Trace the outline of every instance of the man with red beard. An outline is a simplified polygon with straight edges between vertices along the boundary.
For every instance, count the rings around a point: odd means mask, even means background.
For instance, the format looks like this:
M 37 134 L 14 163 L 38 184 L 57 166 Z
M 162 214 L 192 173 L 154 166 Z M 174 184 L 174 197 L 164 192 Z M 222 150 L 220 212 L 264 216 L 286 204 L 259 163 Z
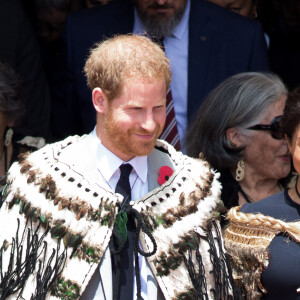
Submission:
M 53 130 L 56 137 L 62 138 L 68 135 L 87 133 L 92 130 L 95 122 L 94 106 L 90 102 L 90 90 L 86 88 L 84 75 L 81 71 L 90 48 L 94 43 L 115 35 L 132 33 L 154 37 L 164 44 L 166 54 L 170 61 L 172 76 L 171 88 L 179 137 L 182 148 L 184 151 L 184 138 L 187 126 L 200 106 L 206 95 L 221 82 L 231 75 L 247 71 L 268 71 L 267 49 L 262 29 L 258 22 L 244 18 L 225 9 L 203 0 L 119 0 L 111 2 L 105 6 L 84 10 L 70 14 L 65 29 L 65 51 L 63 60 L 66 64 L 66 74 L 60 73 L 61 78 L 54 87 L 58 97 L 53 99 Z
M 1 257 L 0 298 L 13 297 L 25 299 L 79 299 L 83 300 L 112 299 L 225 299 L 234 294 L 225 256 L 218 220 L 219 210 L 222 206 L 220 199 L 220 185 L 215 174 L 206 161 L 192 159 L 177 151 L 167 143 L 157 139 L 163 129 L 166 116 L 166 97 L 171 78 L 169 62 L 161 48 L 146 37 L 125 35 L 109 39 L 95 46 L 88 58 L 84 68 L 97 116 L 96 128 L 88 135 L 71 137 L 23 157 L 10 170 L 6 186 L 0 198 L 0 225 L 7 230 L 0 230 Z

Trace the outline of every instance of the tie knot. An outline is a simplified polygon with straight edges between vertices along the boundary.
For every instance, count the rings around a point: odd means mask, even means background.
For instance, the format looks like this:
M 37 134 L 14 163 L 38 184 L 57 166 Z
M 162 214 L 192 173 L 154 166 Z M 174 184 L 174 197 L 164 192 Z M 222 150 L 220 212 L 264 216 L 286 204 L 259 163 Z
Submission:
M 130 164 L 122 164 L 120 167 L 120 177 L 125 178 L 129 178 L 129 176 L 133 168 Z

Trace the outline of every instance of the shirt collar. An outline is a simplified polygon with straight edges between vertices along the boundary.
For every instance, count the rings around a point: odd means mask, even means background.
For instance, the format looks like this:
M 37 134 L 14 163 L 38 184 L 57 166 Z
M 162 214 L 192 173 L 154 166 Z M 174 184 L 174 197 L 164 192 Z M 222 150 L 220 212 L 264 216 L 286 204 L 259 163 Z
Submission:
M 174 37 L 178 38 L 176 39 L 181 39 L 185 32 L 187 28 L 189 19 L 190 9 L 190 0 L 188 0 L 187 3 L 186 8 L 181 20 L 178 25 L 174 28 L 172 33 Z M 146 33 L 144 26 L 137 12 L 137 10 L 135 7 L 134 14 L 134 22 L 133 33 L 143 35 L 147 34 Z
M 184 34 L 187 29 L 189 21 L 190 7 L 190 0 L 188 0 L 186 6 L 186 8 L 181 20 L 178 25 L 174 28 L 173 32 L 172 32 L 174 37 L 178 38 L 176 39 L 180 39 L 182 38 Z
M 136 34 L 142 35 L 146 35 L 146 32 L 143 24 L 141 20 L 138 15 L 137 10 L 135 7 L 134 12 L 134 20 L 133 33 Z
M 108 183 L 111 178 L 123 163 L 127 163 L 131 164 L 134 170 L 143 183 L 145 183 L 147 179 L 147 171 L 148 173 L 147 164 L 147 156 L 137 156 L 133 158 L 129 161 L 125 162 L 102 144 L 96 133 L 96 129 L 95 128 L 92 134 L 95 143 L 97 143 L 97 149 L 96 153 L 97 159 L 97 168 L 102 171 L 100 172 Z

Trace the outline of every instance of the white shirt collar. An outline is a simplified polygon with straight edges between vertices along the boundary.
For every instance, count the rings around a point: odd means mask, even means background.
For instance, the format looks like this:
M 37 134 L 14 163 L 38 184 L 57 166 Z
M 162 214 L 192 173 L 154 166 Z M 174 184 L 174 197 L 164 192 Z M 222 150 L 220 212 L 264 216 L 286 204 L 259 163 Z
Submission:
M 131 164 L 134 170 L 143 183 L 145 183 L 147 179 L 148 166 L 147 163 L 147 156 L 137 156 L 133 158 L 129 161 L 125 162 L 102 144 L 96 133 L 96 128 L 92 133 L 93 138 L 97 146 L 96 154 L 97 158 L 97 168 L 102 171 L 100 172 L 108 183 L 115 172 L 119 172 L 119 168 L 123 163 L 127 163 Z
M 187 3 L 185 11 L 181 20 L 178 25 L 174 28 L 172 33 L 174 37 L 175 37 L 179 39 L 183 36 L 188 25 L 189 20 L 190 8 L 190 0 L 188 0 Z M 144 26 L 137 12 L 137 10 L 135 7 L 134 14 L 134 22 L 133 33 L 143 35 L 147 34 L 146 33 Z

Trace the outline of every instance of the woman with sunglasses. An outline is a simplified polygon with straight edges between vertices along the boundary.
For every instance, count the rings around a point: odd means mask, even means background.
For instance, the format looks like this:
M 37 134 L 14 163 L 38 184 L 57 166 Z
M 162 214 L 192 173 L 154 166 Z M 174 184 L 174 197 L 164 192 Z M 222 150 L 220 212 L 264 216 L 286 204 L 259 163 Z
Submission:
M 230 222 L 225 234 L 225 245 L 231 257 L 234 278 L 238 281 L 248 299 L 255 299 L 259 298 L 277 300 L 287 299 L 292 300 L 300 298 L 300 180 L 299 177 L 295 186 L 282 192 L 255 203 L 233 208 L 229 211 L 228 216 Z M 300 169 L 300 86 L 288 96 L 282 120 L 282 130 L 285 134 L 285 138 L 292 156 L 294 167 L 299 175 Z
M 251 202 L 255 202 L 281 191 L 285 182 L 284 179 L 289 175 L 291 162 L 287 145 L 280 130 L 279 121 L 283 111 L 287 95 L 286 88 L 280 79 L 274 74 L 248 72 L 238 74 L 230 77 L 213 90 L 207 97 L 201 106 L 193 123 L 190 127 L 186 137 L 187 152 L 189 156 L 198 157 L 201 152 L 216 170 L 221 172 L 220 180 L 223 186 L 221 198 L 228 209 L 235 206 Z

